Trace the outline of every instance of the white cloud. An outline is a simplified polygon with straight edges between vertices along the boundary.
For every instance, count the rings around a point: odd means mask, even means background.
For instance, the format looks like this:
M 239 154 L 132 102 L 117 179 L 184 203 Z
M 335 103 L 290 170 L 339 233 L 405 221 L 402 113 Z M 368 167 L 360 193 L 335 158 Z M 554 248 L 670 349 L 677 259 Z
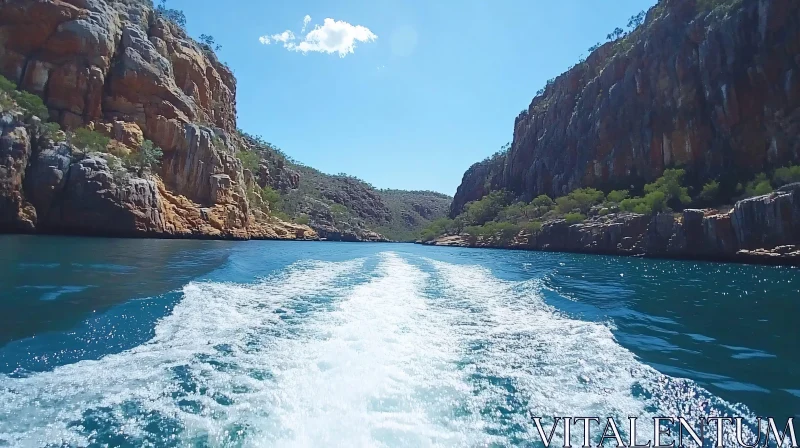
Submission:
M 274 41 L 278 42 L 282 42 L 285 44 L 289 43 L 291 41 L 295 40 L 295 36 L 293 32 L 287 30 L 282 33 L 272 35 L 271 38 Z
M 312 20 L 310 15 L 306 15 L 303 20 L 303 26 L 301 32 L 303 33 L 305 32 L 308 25 L 311 21 Z
M 259 41 L 266 45 L 273 41 L 282 42 L 285 49 L 304 53 L 315 52 L 332 54 L 337 52 L 341 58 L 353 53 L 357 42 L 371 42 L 379 38 L 372 31 L 362 25 L 355 25 L 342 21 L 337 21 L 331 18 L 326 18 L 322 26 L 317 25 L 299 41 L 292 32 L 287 30 L 283 33 L 260 37 Z M 304 19 L 304 29 L 311 18 L 307 15 Z
M 274 34 L 270 36 L 266 35 L 259 37 L 259 41 L 261 44 L 268 45 L 274 42 L 282 42 L 286 47 L 291 41 L 295 40 L 295 36 L 293 32 L 287 30 L 282 33 Z

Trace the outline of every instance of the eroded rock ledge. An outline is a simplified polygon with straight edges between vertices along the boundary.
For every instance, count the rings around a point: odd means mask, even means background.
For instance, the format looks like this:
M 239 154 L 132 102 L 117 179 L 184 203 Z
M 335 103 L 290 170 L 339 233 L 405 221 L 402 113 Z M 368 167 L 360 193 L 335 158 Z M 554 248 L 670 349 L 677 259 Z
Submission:
M 680 213 L 661 213 L 653 216 L 625 213 L 597 216 L 584 223 L 569 225 L 563 219 L 546 222 L 539 233 L 533 234 L 522 232 L 509 241 L 500 241 L 500 237 L 488 238 L 475 238 L 465 234 L 444 236 L 425 244 L 445 246 L 483 247 L 604 254 L 735 261 L 771 264 L 800 264 L 800 182 L 782 187 L 772 194 L 741 200 L 727 211 L 688 209 Z
M 55 142 L 40 134 L 39 120 L 34 118 L 25 123 L 20 113 L 2 113 L 0 117 L 0 232 L 55 233 L 112 236 L 242 239 L 318 239 L 316 234 L 310 227 L 285 222 L 255 213 L 250 208 L 239 186 L 226 174 L 213 174 L 205 203 L 199 203 L 166 187 L 164 181 L 157 175 L 138 176 L 113 165 L 114 157 L 104 153 L 84 154 L 77 152 L 66 142 Z M 209 131 L 187 125 L 191 132 L 205 133 Z M 191 154 L 203 154 L 202 150 L 194 148 Z

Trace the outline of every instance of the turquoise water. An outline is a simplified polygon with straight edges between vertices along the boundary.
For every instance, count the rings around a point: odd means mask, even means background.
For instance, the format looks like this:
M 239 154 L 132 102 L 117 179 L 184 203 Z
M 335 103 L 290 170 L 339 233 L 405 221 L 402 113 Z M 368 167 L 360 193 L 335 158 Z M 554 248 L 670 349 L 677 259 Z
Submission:
M 707 414 L 800 416 L 800 328 L 800 269 L 544 253 L 357 243 L 170 241 L 1 236 L 0 241 L 0 446 L 454 446 L 536 446 L 537 436 L 527 414 L 616 417 Z

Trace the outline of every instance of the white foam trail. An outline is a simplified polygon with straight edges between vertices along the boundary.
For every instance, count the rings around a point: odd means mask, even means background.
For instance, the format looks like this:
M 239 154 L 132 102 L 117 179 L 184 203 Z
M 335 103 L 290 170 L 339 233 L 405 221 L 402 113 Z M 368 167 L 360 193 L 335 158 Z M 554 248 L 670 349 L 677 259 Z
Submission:
M 689 380 L 669 377 L 638 361 L 636 356 L 618 343 L 612 332 L 613 324 L 584 321 L 572 318 L 547 305 L 542 299 L 540 279 L 523 282 L 510 282 L 499 280 L 486 269 L 474 266 L 460 266 L 430 260 L 442 277 L 441 290 L 446 292 L 447 307 L 479 309 L 478 318 L 467 321 L 462 333 L 465 346 L 485 345 L 486 349 L 474 350 L 469 364 L 481 380 L 476 383 L 477 399 L 476 408 L 490 408 L 505 407 L 508 399 L 516 399 L 528 409 L 529 415 L 519 413 L 504 420 L 497 417 L 489 426 L 497 430 L 519 427 L 518 436 L 526 440 L 539 440 L 538 433 L 530 423 L 529 416 L 585 416 L 614 417 L 617 422 L 626 423 L 628 416 L 643 417 L 639 433 L 652 434 L 652 422 L 646 419 L 655 416 L 684 416 L 693 421 L 699 416 L 726 415 L 746 416 L 754 424 L 754 416 L 742 405 L 728 403 L 714 396 Z M 486 378 L 508 378 L 514 392 L 494 383 Z M 573 429 L 573 445 L 582 445 L 582 429 Z M 555 434 L 563 436 L 561 429 Z
M 431 308 L 422 291 L 428 276 L 392 253 L 384 253 L 374 281 L 356 286 L 334 311 L 312 325 L 311 337 L 270 355 L 270 359 L 284 367 L 276 378 L 276 388 L 264 391 L 263 400 L 275 406 L 270 416 L 261 425 L 260 437 L 253 441 L 253 446 L 280 446 L 303 447 L 330 446 L 355 447 L 390 446 L 468 446 L 481 438 L 480 421 L 454 418 L 453 411 L 470 391 L 461 374 L 452 367 L 459 359 L 458 343 L 437 310 Z
M 509 446 L 539 440 L 526 411 L 542 416 L 614 416 L 621 422 L 630 416 L 711 414 L 733 410 L 749 416 L 746 409 L 725 403 L 687 380 L 669 378 L 636 360 L 636 356 L 615 341 L 611 324 L 575 320 L 543 302 L 539 281 L 516 282 L 502 281 L 483 268 L 425 260 L 435 271 L 430 275 L 392 252 L 378 254 L 376 268 L 367 273 L 365 259 L 339 263 L 313 262 L 293 265 L 280 275 L 252 285 L 221 283 L 192 283 L 183 288 L 184 298 L 156 327 L 154 339 L 136 348 L 95 361 L 84 361 L 16 380 L 0 375 L 0 439 L 21 447 L 68 443 L 82 447 L 91 441 L 113 445 L 121 439 L 132 445 L 163 445 L 171 431 L 181 445 L 309 447 L 448 447 Z M 575 430 L 573 445 L 580 445 L 580 431 Z
M 0 375 L 0 439 L 19 447 L 37 447 L 47 443 L 66 443 L 83 446 L 89 442 L 88 429 L 75 425 L 86 423 L 84 411 L 95 410 L 109 425 L 118 422 L 113 430 L 132 437 L 141 436 L 153 413 L 186 423 L 188 433 L 208 434 L 210 440 L 224 441 L 230 420 L 225 405 L 231 391 L 238 388 L 244 390 L 261 382 L 253 378 L 253 369 L 261 366 L 258 354 L 247 354 L 248 341 L 262 328 L 283 329 L 284 325 L 274 310 L 320 292 L 335 294 L 339 288 L 336 282 L 344 276 L 351 276 L 361 270 L 363 259 L 340 263 L 304 263 L 293 266 L 280 275 L 254 285 L 210 283 L 191 283 L 184 288 L 184 298 L 169 315 L 157 324 L 155 338 L 139 347 L 94 361 L 84 361 L 25 378 L 13 379 Z M 202 411 L 197 415 L 185 411 L 172 395 L 178 394 L 190 403 L 197 402 Z M 183 390 L 174 377 L 184 373 L 196 384 L 194 392 Z M 229 359 L 241 364 L 238 368 L 225 369 Z M 241 356 L 225 356 L 226 351 L 235 352 Z

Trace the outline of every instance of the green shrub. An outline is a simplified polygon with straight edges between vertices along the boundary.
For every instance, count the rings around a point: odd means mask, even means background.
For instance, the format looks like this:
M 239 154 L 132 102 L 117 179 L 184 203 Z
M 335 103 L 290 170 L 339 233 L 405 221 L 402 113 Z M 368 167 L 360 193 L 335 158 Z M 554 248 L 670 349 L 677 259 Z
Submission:
M 648 215 L 667 210 L 667 204 L 666 195 L 661 191 L 654 191 L 649 193 L 643 198 L 631 198 L 623 200 L 620 204 L 620 208 L 625 211 L 641 214 Z
M 257 152 L 253 151 L 243 151 L 241 150 L 236 153 L 236 157 L 241 161 L 243 168 L 247 169 L 254 173 L 258 171 L 261 161 L 261 157 Z
M 271 210 L 271 215 L 276 218 L 280 219 L 281 221 L 290 222 L 292 221 L 291 217 L 286 213 L 279 210 Z
M 295 223 L 303 225 L 308 225 L 310 222 L 310 217 L 305 214 L 301 214 L 303 215 L 299 215 L 295 220 Z
M 429 241 L 435 239 L 436 237 L 451 233 L 460 233 L 463 229 L 463 221 L 459 216 L 454 220 L 446 218 L 440 218 L 433 221 L 420 231 L 420 238 L 424 241 Z
M 522 226 L 523 229 L 531 234 L 537 234 L 541 231 L 543 226 L 542 222 L 538 221 L 534 221 L 526 223 Z
M 685 174 L 685 170 L 681 169 L 669 169 L 664 171 L 663 175 L 653 183 L 646 184 L 644 188 L 645 193 L 649 194 L 657 191 L 663 193 L 666 202 L 671 202 L 676 205 L 681 204 L 687 204 L 692 201 L 688 194 L 688 188 L 683 186 L 683 182 Z
M 424 229 L 421 233 L 419 239 L 424 242 L 432 241 L 433 240 L 439 236 L 435 231 L 428 229 Z
M 0 91 L 10 94 L 16 90 L 16 84 L 13 82 L 4 77 L 5 76 L 0 75 Z
M 800 165 L 796 166 L 790 165 L 790 166 L 779 168 L 776 170 L 773 176 L 773 184 L 777 187 L 796 182 L 800 182 Z
M 60 130 L 59 124 L 55 122 L 45 122 L 47 123 L 42 123 L 41 128 L 42 136 L 47 139 L 56 139 L 57 135 Z
M 509 202 L 509 196 L 507 192 L 503 191 L 493 191 L 479 200 L 471 202 L 466 205 L 466 210 L 463 214 L 466 222 L 477 225 L 481 225 L 494 219 L 498 214 Z
M 512 239 L 518 235 L 521 229 L 521 226 L 506 222 L 498 222 L 492 221 L 480 226 L 470 226 L 464 229 L 464 232 L 472 236 L 477 237 L 498 238 L 502 241 L 507 241 Z
M 3 109 L 10 109 L 14 102 L 30 116 L 36 116 L 45 121 L 49 118 L 48 110 L 40 97 L 32 93 L 17 90 L 15 83 L 0 75 L 0 91 L 9 96 L 6 98 L 0 99 Z
M 765 195 L 771 193 L 773 190 L 771 185 L 765 173 L 759 173 L 752 181 L 748 182 L 745 188 L 745 193 L 746 197 L 749 197 Z
M 604 199 L 604 195 L 601 191 L 591 188 L 582 188 L 571 191 L 567 196 L 563 196 L 556 199 L 556 207 L 559 212 L 565 214 L 577 209 L 582 213 L 587 213 L 592 206 L 600 202 Z
M 515 237 L 520 233 L 521 227 L 512 223 L 501 222 L 499 223 L 489 223 L 489 230 L 492 235 L 496 235 L 500 237 L 500 239 L 504 241 L 509 240 Z
M 48 110 L 40 97 L 34 94 L 22 91 L 17 91 L 12 93 L 12 96 L 19 107 L 26 111 L 29 116 L 36 116 L 45 121 L 49 118 Z
M 568 213 L 563 217 L 568 225 L 576 224 L 580 223 L 586 220 L 586 216 L 580 213 Z
M 644 203 L 644 198 L 628 198 L 623 200 L 620 204 L 620 209 L 624 211 L 638 213 L 637 209 L 640 205 Z
M 629 197 L 629 190 L 614 190 L 609 192 L 606 198 L 608 202 L 619 203 Z
M 269 206 L 273 213 L 278 211 L 280 208 L 281 200 L 281 196 L 279 192 L 269 186 L 265 186 L 261 191 L 260 195 L 263 201 L 269 204 Z M 330 208 L 333 209 L 333 207 Z
M 142 176 L 145 171 L 151 171 L 160 166 L 160 162 L 163 155 L 163 150 L 159 147 L 155 146 L 153 142 L 149 140 L 145 140 L 137 151 L 133 152 L 127 157 L 126 161 L 129 166 L 138 169 L 138 176 Z
M 647 194 L 644 198 L 644 202 L 650 214 L 661 212 L 667 210 L 667 197 L 665 193 L 661 191 L 654 191 Z
M 552 207 L 554 204 L 554 202 L 549 196 L 545 195 L 540 195 L 531 201 L 531 205 L 538 207 Z
M 712 204 L 716 202 L 719 198 L 720 194 L 720 185 L 716 180 L 712 180 L 704 185 L 699 195 L 698 194 L 698 199 L 703 202 L 708 204 Z
M 466 224 L 464 217 L 459 215 L 451 221 L 450 226 L 447 230 L 455 234 L 460 234 Z
M 517 223 L 535 218 L 541 215 L 543 213 L 539 213 L 539 207 L 522 202 L 517 202 L 502 209 L 497 215 L 495 220 L 500 221 L 507 221 Z
M 107 137 L 99 133 L 87 128 L 79 128 L 71 135 L 70 143 L 75 147 L 81 149 L 86 152 L 108 152 L 107 148 L 111 140 Z
M 468 226 L 463 229 L 463 233 L 465 233 L 471 236 L 475 237 L 484 236 L 485 232 L 485 230 L 483 226 Z
M 555 201 L 556 203 L 556 209 L 558 212 L 563 214 L 568 213 L 577 208 L 577 203 L 568 196 L 557 197 Z

